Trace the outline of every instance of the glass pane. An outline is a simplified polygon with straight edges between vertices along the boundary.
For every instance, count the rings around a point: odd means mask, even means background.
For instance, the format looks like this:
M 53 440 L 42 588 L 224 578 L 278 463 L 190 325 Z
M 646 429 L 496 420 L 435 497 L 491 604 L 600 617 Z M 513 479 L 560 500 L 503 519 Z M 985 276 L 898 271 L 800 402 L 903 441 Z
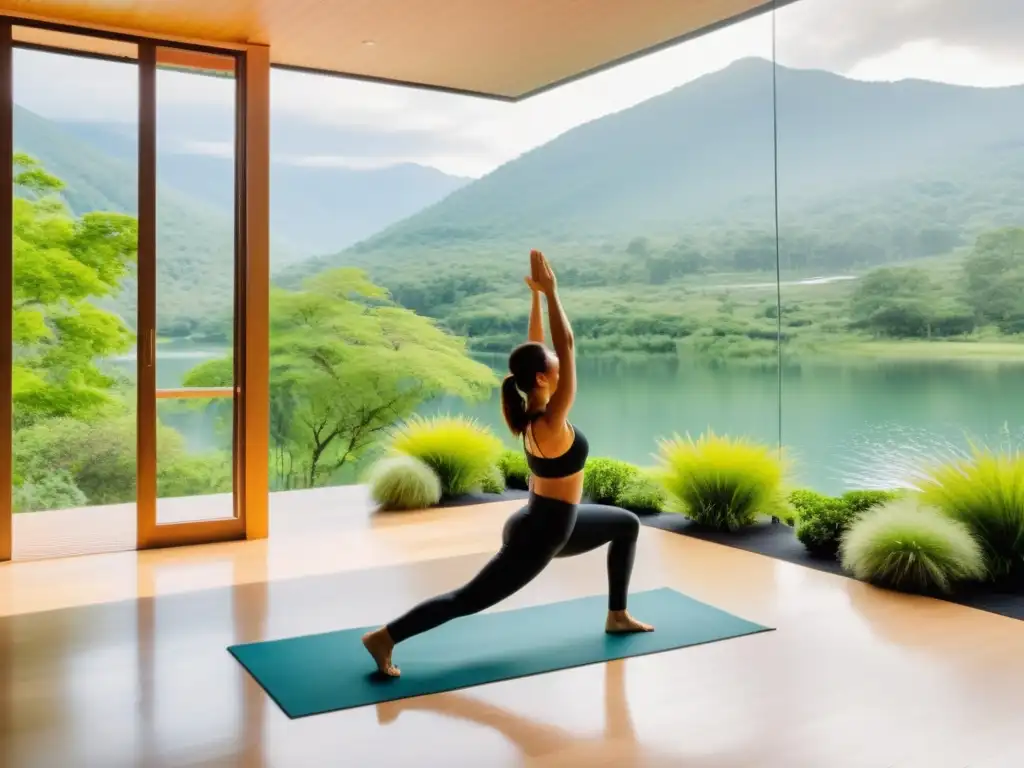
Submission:
M 136 65 L 30 50 L 14 51 L 14 120 L 16 192 L 14 215 L 14 449 L 15 557 L 52 556 L 134 548 L 136 536 L 136 401 L 135 374 L 137 162 L 131 149 L 136 146 L 138 75 Z
M 788 335 L 783 393 L 783 440 L 800 456 L 800 484 L 827 493 L 913 485 L 923 466 L 969 450 L 970 441 L 998 449 L 1019 445 L 1024 432 L 1020 398 L 1024 385 L 1024 229 L 1024 145 L 1020 141 L 1024 50 L 977 31 L 992 21 L 982 7 L 964 3 L 956 24 L 941 28 L 952 4 L 924 4 L 896 22 L 895 11 L 857 0 L 803 0 L 777 11 L 778 59 L 779 190 L 783 323 Z
M 235 296 L 235 92 L 234 59 L 160 48 L 157 55 L 157 205 L 156 308 L 157 316 L 156 373 L 158 389 L 233 387 L 233 339 Z M 233 517 L 231 461 L 232 399 L 159 401 L 157 524 Z
M 230 518 L 235 516 L 232 491 L 232 434 L 233 398 L 218 398 L 204 399 L 188 398 L 184 399 L 160 399 L 157 404 L 158 423 L 157 442 L 157 477 L 158 487 L 157 524 L 165 524 Z
M 291 73 L 275 74 L 272 215 L 275 271 L 282 275 L 272 312 L 272 484 L 277 489 L 360 482 L 364 468 L 379 456 L 392 424 L 415 413 L 469 415 L 515 446 L 502 420 L 497 383 L 506 372 L 509 352 L 527 338 L 531 296 L 524 282 L 532 247 L 549 254 L 577 343 L 579 386 L 572 417 L 590 439 L 592 457 L 612 457 L 649 468 L 660 438 L 711 431 L 757 441 L 774 454 L 779 444 L 778 385 L 777 255 L 775 234 L 771 16 L 762 15 L 513 105 L 376 84 L 310 79 Z M 330 111 L 330 129 L 311 126 L 311 105 L 345 105 Z M 375 297 L 382 287 L 403 310 L 381 306 Z M 281 243 L 330 257 L 301 259 Z

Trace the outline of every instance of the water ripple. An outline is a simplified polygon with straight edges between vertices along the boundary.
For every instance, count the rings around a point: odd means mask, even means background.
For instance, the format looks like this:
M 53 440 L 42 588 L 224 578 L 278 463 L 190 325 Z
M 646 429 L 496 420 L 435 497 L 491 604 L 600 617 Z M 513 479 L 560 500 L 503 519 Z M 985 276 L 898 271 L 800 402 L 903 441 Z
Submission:
M 929 467 L 937 463 L 970 457 L 971 446 L 1002 452 L 1019 453 L 1024 445 L 1024 426 L 1011 429 L 1007 423 L 995 434 L 981 435 L 963 434 L 961 440 L 954 442 L 945 435 L 933 429 L 910 427 L 893 422 L 876 424 L 864 431 L 853 435 L 843 443 L 844 466 L 833 471 L 833 477 L 847 489 L 915 489 Z

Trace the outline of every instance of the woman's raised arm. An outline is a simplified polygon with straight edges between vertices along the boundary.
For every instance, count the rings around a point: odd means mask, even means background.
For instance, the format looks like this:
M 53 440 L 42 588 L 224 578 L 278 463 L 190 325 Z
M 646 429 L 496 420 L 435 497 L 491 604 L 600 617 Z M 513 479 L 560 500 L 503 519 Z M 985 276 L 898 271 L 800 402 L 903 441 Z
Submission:
M 531 260 L 538 272 L 537 281 L 543 289 L 547 300 L 550 331 L 555 352 L 558 357 L 560 368 L 558 385 L 547 406 L 545 416 L 549 423 L 564 422 L 574 402 L 577 387 L 573 332 L 563 308 L 557 290 L 557 284 L 554 273 L 545 257 L 540 252 L 534 251 L 531 255 Z
M 543 344 L 545 341 L 541 300 L 543 292 L 538 283 L 531 277 L 527 277 L 526 282 L 531 290 L 531 306 L 529 318 L 528 337 L 529 341 Z

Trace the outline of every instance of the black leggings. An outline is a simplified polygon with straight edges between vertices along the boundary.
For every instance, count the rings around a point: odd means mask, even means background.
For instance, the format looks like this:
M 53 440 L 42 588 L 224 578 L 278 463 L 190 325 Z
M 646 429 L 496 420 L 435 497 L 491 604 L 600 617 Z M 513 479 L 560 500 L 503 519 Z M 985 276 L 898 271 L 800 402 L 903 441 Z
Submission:
M 483 611 L 515 593 L 540 574 L 553 558 L 578 555 L 610 543 L 607 560 L 610 611 L 625 610 L 640 523 L 636 515 L 621 508 L 590 504 L 576 505 L 532 494 L 529 503 L 510 517 L 504 526 L 502 548 L 472 580 L 456 590 L 423 602 L 387 626 L 391 638 L 397 643 L 436 627 L 453 619 Z

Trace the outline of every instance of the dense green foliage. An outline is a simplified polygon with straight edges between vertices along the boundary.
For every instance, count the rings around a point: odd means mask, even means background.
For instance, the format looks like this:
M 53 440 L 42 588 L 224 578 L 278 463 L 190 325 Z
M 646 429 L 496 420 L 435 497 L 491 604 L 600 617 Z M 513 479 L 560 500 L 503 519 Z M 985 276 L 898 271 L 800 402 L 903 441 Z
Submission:
M 58 470 L 13 487 L 12 502 L 14 512 L 30 512 L 60 509 L 78 508 L 88 505 L 88 498 L 77 486 L 72 476 L 65 470 Z
M 469 419 L 443 416 L 428 418 L 413 416 L 395 429 L 390 440 L 390 451 L 400 454 L 415 457 L 430 466 L 440 479 L 443 495 L 452 497 L 482 490 L 503 451 L 501 442 L 488 428 Z
M 850 491 L 837 498 L 826 496 L 805 490 L 792 492 L 789 500 L 795 512 L 796 536 L 813 555 L 824 557 L 835 557 L 839 549 L 841 539 L 860 514 L 872 508 L 893 500 L 897 494 L 891 491 L 877 490 L 866 490 Z
M 505 484 L 508 488 L 520 490 L 527 490 L 530 473 L 526 458 L 521 450 L 511 450 L 505 449 L 498 460 L 497 466 L 503 477 Z
M 64 183 L 44 170 L 33 158 L 22 154 L 15 155 L 15 183 L 19 193 L 13 208 L 13 287 L 14 295 L 13 338 L 14 346 L 13 397 L 16 426 L 29 425 L 41 419 L 60 417 L 87 417 L 110 403 L 115 380 L 97 365 L 102 358 L 128 350 L 135 336 L 118 315 L 97 308 L 95 301 L 117 295 L 123 280 L 131 273 L 135 261 L 137 230 L 135 220 L 122 214 L 92 213 L 75 219 L 60 196 Z
M 650 514 L 662 512 L 667 510 L 668 498 L 664 488 L 658 483 L 656 479 L 645 473 L 640 472 L 623 486 L 614 503 L 619 506 L 639 514 Z
M 584 494 L 592 503 L 615 505 L 619 499 L 624 489 L 639 473 L 636 467 L 626 462 L 608 458 L 590 458 L 586 463 L 584 479 Z
M 949 592 L 957 582 L 982 579 L 986 572 L 983 551 L 966 526 L 933 509 L 917 507 L 913 500 L 901 500 L 867 511 L 854 522 L 843 538 L 841 556 L 842 566 L 856 577 L 883 586 L 912 592 Z
M 134 413 L 112 409 L 89 421 L 66 418 L 47 419 L 17 431 L 13 442 L 15 486 L 24 490 L 14 493 L 23 505 L 16 511 L 33 511 L 43 508 L 56 508 L 56 504 L 77 506 L 134 502 L 136 489 L 136 431 Z M 160 497 L 175 497 L 230 492 L 232 488 L 231 463 L 228 453 L 210 452 L 195 455 L 187 451 L 183 437 L 174 429 L 160 424 L 158 431 L 158 493 Z M 59 481 L 51 478 L 55 472 L 60 477 Z
M 987 567 L 993 578 L 1000 579 L 1024 574 L 1024 455 L 1018 452 L 998 452 L 986 449 L 976 449 L 971 456 L 932 467 L 918 484 L 924 502 L 967 526 L 984 548 Z
M 838 551 L 841 538 L 856 519 L 859 513 L 837 499 L 829 498 L 804 512 L 796 519 L 795 532 L 798 539 L 813 555 L 821 557 L 834 557 Z
M 829 497 L 823 494 L 807 489 L 798 489 L 791 492 L 788 497 L 788 509 L 782 510 L 782 520 L 792 527 L 798 518 L 808 511 L 812 511 L 828 501 Z
M 384 510 L 404 510 L 425 509 L 438 503 L 442 495 L 441 483 L 434 471 L 424 462 L 410 456 L 399 455 L 383 458 L 375 464 L 367 479 L 371 498 Z
M 659 468 L 657 476 L 671 500 L 672 511 L 679 511 L 698 524 L 714 530 L 734 531 L 754 523 L 758 515 L 773 515 L 780 507 L 784 465 L 776 449 L 746 440 L 719 436 L 709 432 L 696 439 L 677 437 L 659 442 Z

